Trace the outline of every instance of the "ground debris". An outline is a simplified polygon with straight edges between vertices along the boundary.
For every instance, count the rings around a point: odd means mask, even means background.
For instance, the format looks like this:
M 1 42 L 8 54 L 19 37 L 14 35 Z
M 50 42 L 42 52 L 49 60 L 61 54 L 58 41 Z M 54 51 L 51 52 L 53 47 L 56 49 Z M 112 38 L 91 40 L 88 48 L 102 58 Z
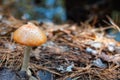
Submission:
M 74 80 L 115 80 L 120 79 L 120 68 L 120 43 L 116 41 L 112 38 L 107 37 L 104 29 L 108 29 L 112 27 L 102 28 L 94 28 L 90 25 L 86 23 L 82 23 L 81 26 L 79 26 L 75 24 L 61 24 L 63 25 L 51 24 L 46 23 L 40 24 L 39 22 L 31 21 L 32 22 L 39 27 L 45 30 L 48 39 L 47 43 L 43 44 L 42 46 L 34 47 L 33 48 L 31 54 L 30 69 L 35 77 L 40 78 L 42 75 L 39 76 L 39 74 L 43 74 L 42 69 L 47 74 L 53 79 L 58 80 L 69 80 L 67 79 Z M 23 24 L 23 21 L 18 20 L 11 16 L 9 16 L 5 18 L 1 15 L 0 16 L 0 44 L 0 67 L 5 67 L 16 70 L 20 70 L 20 69 L 22 62 L 24 46 L 22 45 L 16 44 L 12 39 L 11 35 L 16 28 Z M 44 78 L 42 76 L 41 80 Z

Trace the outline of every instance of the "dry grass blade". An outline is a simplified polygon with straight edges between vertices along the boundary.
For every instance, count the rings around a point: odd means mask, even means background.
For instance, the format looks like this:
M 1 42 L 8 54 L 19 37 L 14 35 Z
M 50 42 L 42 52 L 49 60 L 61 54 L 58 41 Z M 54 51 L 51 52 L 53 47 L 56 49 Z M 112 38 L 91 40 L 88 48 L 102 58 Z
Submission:
M 111 18 L 107 16 L 107 17 L 112 25 L 114 26 L 111 26 L 115 29 L 117 29 L 120 33 L 120 29 L 119 26 L 117 26 Z
M 78 76 L 83 72 L 83 74 L 90 69 L 91 65 L 89 65 L 84 68 L 79 68 L 75 67 L 76 70 L 78 70 L 74 72 L 69 75 L 66 76 L 62 79 L 65 80 L 69 77 L 72 78 Z
M 61 74 L 52 70 L 49 69 L 45 67 L 41 66 L 31 63 L 31 67 L 32 66 L 37 69 L 40 70 L 45 70 L 54 74 L 61 76 Z

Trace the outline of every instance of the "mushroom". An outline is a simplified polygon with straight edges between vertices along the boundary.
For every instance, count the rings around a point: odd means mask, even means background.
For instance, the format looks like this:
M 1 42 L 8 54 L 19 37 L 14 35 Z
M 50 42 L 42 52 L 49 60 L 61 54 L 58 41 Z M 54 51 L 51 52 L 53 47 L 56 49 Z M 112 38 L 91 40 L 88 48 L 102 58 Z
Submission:
M 28 22 L 28 24 L 26 24 L 20 27 L 13 33 L 13 37 L 14 41 L 18 43 L 26 46 L 25 49 L 24 55 L 23 62 L 22 66 L 21 71 L 26 71 L 27 73 L 30 58 L 30 52 L 32 47 L 35 46 L 39 46 L 43 44 L 47 41 L 47 37 L 46 37 L 45 33 L 32 23 Z

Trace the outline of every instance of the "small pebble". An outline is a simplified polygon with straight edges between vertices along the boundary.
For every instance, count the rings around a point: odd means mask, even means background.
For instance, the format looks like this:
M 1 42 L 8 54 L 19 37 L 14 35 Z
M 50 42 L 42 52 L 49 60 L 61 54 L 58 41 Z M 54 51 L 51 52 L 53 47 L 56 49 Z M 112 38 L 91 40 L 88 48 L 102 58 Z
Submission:
M 110 52 L 111 52 L 115 51 L 115 47 L 111 45 L 108 45 L 107 47 Z
M 92 44 L 91 42 L 91 47 L 93 47 L 97 49 L 101 48 L 102 47 L 102 43 L 98 42 L 93 42 Z
M 97 55 L 98 53 L 98 51 L 97 50 L 93 50 L 92 53 L 92 55 Z
M 60 67 L 56 68 L 58 71 L 64 71 L 64 70 L 63 66 L 58 66 Z
M 66 70 L 67 72 L 71 72 L 73 67 L 74 67 L 74 66 L 73 62 L 71 65 L 66 68 Z
M 98 54 L 97 50 L 95 50 L 89 47 L 87 47 L 86 50 L 86 52 L 91 53 L 93 55 L 97 55 Z
M 4 44 L 5 48 L 6 48 L 12 51 L 14 51 L 16 47 L 16 45 L 14 44 L 6 43 Z
M 91 53 L 93 49 L 89 47 L 87 47 L 86 50 L 86 52 Z
M 98 58 L 99 59 L 97 59 L 93 61 L 93 65 L 98 67 L 101 68 L 106 68 L 108 66 L 106 64 L 102 62 L 102 60 Z

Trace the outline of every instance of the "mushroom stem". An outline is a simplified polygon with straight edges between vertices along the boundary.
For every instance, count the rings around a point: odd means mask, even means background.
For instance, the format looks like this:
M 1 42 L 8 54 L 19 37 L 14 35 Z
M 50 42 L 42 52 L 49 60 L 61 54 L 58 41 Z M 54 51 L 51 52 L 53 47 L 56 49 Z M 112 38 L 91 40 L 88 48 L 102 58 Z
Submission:
M 29 62 L 30 58 L 30 54 L 31 48 L 30 46 L 26 46 L 25 49 L 24 55 L 23 62 L 22 66 L 21 71 L 26 71 L 27 73 Z

